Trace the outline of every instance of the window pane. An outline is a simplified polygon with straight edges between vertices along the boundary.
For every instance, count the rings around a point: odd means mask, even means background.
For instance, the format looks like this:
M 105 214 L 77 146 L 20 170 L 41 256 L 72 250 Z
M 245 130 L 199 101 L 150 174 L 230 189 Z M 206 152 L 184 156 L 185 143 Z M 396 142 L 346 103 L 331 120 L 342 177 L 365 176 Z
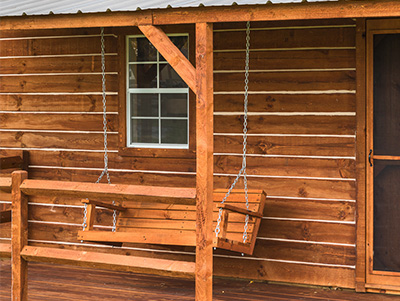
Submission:
M 129 65 L 129 88 L 157 88 L 157 64 L 136 64 L 134 65 Z
M 188 37 L 186 36 L 176 36 L 174 37 L 170 37 L 170 39 L 177 48 L 181 50 L 181 52 L 186 56 L 184 57 L 188 58 L 189 45 L 188 44 Z M 160 53 L 160 61 L 166 61 L 165 58 L 162 57 Z
M 154 62 L 157 61 L 157 51 L 155 47 L 145 38 L 130 38 L 128 43 L 129 51 L 129 61 L 131 62 L 146 61 L 150 61 Z
M 161 143 L 180 144 L 187 144 L 187 120 L 161 120 Z
M 379 155 L 400 155 L 400 54 L 400 34 L 380 34 L 374 36 L 373 77 L 374 75 L 373 92 L 373 108 L 374 154 Z
M 158 117 L 158 94 L 131 94 L 131 116 L 138 117 L 136 116 L 143 117 Z
M 158 119 L 131 119 L 131 128 L 132 132 L 131 139 L 131 143 L 159 143 L 159 132 Z
M 388 161 L 374 160 L 374 194 L 373 223 L 374 227 L 373 242 L 373 266 L 374 270 L 400 272 L 400 258 L 399 254 L 400 250 L 400 225 L 399 221 L 400 209 L 400 204 L 399 200 L 400 190 L 399 180 L 400 176 L 400 161 Z
M 175 71 L 169 64 L 161 64 L 159 65 L 160 71 L 159 70 L 160 80 L 160 88 L 186 88 L 187 86 L 186 84 Z
M 188 98 L 187 94 L 162 94 L 161 97 L 161 116 L 164 117 L 187 117 L 187 106 Z

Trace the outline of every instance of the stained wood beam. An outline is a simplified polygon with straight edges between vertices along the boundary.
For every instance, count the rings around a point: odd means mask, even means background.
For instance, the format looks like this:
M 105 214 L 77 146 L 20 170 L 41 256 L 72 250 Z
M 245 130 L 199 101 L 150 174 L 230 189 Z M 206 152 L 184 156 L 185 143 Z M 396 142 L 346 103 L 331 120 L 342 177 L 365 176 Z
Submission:
M 197 89 L 196 114 L 196 146 L 197 150 L 196 169 L 196 186 L 197 194 L 196 217 L 196 301 L 212 300 L 213 249 L 213 207 L 213 111 L 214 107 L 213 100 L 213 25 L 206 23 L 196 24 L 196 67 Z
M 400 17 L 400 0 L 381 0 L 361 1 L 354 0 L 350 1 L 319 2 L 309 3 L 279 4 L 253 5 L 245 5 L 218 7 L 207 7 L 185 8 L 123 12 L 96 13 L 32 16 L 0 17 L 0 30 L 46 29 L 67 28 L 116 27 L 148 25 L 189 24 L 205 22 L 214 22 L 265 21 L 292 20 L 313 19 L 354 18 L 393 17 Z
M 21 253 L 22 257 L 27 261 L 41 262 L 59 264 L 66 264 L 92 268 L 107 269 L 140 273 L 147 273 L 159 275 L 187 277 L 192 279 L 194 271 L 194 262 L 189 262 L 142 257 L 111 254 L 96 252 L 81 251 L 56 248 L 25 246 Z M 12 299 L 16 301 L 21 299 Z
M 156 186 L 143 186 L 135 185 L 113 184 L 98 184 L 83 182 L 70 182 L 43 180 L 33 180 L 29 179 L 24 181 L 21 185 L 21 190 L 24 194 L 31 195 L 37 195 L 39 194 L 53 196 L 60 195 L 73 196 L 79 198 L 83 198 L 109 200 L 111 199 L 125 201 L 149 202 L 194 205 L 195 201 L 196 193 L 195 189 L 189 188 L 162 187 Z
M 160 28 L 150 25 L 139 26 L 139 28 L 147 38 L 156 48 L 185 82 L 194 93 L 196 93 L 196 71 L 192 64 L 189 61 L 183 54 L 173 43 L 169 38 Z
M 16 171 L 12 173 L 12 249 L 12 300 L 27 300 L 27 291 L 28 287 L 27 278 L 27 262 L 21 257 L 20 253 L 23 248 L 28 242 L 28 198 L 21 192 L 20 187 L 21 183 L 27 178 L 27 171 Z
M 351 18 L 374 17 L 400 17 L 400 1 L 396 0 L 383 0 L 361 1 L 354 0 L 352 1 L 343 1 L 321 2 L 283 4 L 249 5 L 242 5 L 219 7 L 190 8 L 182 9 L 158 10 L 153 12 L 153 25 L 181 24 L 185 24 L 205 22 L 211 22 L 215 23 L 220 22 L 261 21 L 269 21 L 292 20 L 315 19 Z
M 113 27 L 120 26 L 136 26 L 146 24 L 152 24 L 152 13 L 149 11 L 142 11 L 138 12 L 124 12 L 90 13 L 86 13 L 58 15 L 23 16 L 3 17 L 0 18 L 0 30 L 48 29 L 73 28 Z

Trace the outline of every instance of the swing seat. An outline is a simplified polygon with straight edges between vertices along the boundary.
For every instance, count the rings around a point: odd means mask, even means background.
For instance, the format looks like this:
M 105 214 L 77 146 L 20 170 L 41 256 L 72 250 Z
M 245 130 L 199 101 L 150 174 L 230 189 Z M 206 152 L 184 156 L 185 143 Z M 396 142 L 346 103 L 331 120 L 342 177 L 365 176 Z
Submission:
M 168 188 L 172 194 L 170 203 L 166 201 L 167 196 L 163 192 L 164 187 L 147 187 L 154 192 L 154 196 L 142 195 L 140 200 L 122 200 L 115 205 L 97 200 L 81 200 L 88 205 L 87 224 L 85 231 L 79 231 L 78 240 L 106 243 L 137 243 L 188 246 L 196 246 L 196 214 L 195 199 L 184 201 L 180 198 L 180 188 Z M 213 221 L 215 229 L 217 222 L 219 208 L 222 208 L 222 213 L 220 226 L 221 230 L 218 237 L 214 237 L 213 243 L 214 247 L 252 255 L 264 210 L 266 194 L 261 190 L 248 190 L 249 210 L 246 210 L 244 190 L 233 190 L 225 204 L 220 204 L 227 191 L 215 190 L 213 196 Z M 96 212 L 96 206 L 119 211 L 115 232 L 96 230 L 94 224 Z M 246 214 L 249 216 L 247 239 L 244 244 L 243 235 Z M 165 195 L 157 201 L 156 193 Z

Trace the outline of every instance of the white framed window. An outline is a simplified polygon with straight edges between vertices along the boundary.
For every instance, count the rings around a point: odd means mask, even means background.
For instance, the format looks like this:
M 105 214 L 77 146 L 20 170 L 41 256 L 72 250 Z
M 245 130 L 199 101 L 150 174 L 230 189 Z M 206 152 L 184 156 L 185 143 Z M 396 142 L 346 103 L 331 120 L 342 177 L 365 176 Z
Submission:
M 127 147 L 150 148 L 164 148 L 189 149 L 189 88 L 186 84 L 145 36 L 126 36 L 127 52 L 126 56 L 127 72 L 127 84 L 126 111 Z M 173 34 L 169 36 L 171 40 L 182 52 L 188 59 L 189 47 L 189 38 L 187 34 Z

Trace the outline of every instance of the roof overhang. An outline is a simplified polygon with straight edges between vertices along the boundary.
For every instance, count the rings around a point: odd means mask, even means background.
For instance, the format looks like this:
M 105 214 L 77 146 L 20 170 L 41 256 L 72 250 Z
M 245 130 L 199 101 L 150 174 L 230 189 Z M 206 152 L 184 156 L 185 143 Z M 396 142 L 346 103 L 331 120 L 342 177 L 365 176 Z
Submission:
M 253 21 L 303 20 L 310 19 L 360 18 L 391 17 L 400 17 L 400 0 L 395 0 L 351 0 L 347 1 L 323 2 L 292 3 L 288 4 L 241 5 L 214 7 L 175 8 L 122 12 L 87 13 L 27 16 L 10 16 L 0 18 L 0 30 L 52 29 L 61 28 L 119 27 L 146 25 L 158 25 L 181 24 L 230 22 Z

